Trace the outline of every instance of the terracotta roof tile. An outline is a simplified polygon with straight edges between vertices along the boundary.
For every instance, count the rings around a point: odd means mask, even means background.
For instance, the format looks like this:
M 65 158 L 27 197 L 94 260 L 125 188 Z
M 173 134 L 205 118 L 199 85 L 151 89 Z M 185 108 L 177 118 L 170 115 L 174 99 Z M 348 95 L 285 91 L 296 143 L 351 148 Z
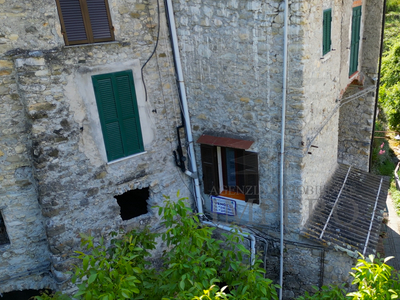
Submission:
M 237 139 L 224 137 L 219 137 L 208 135 L 203 134 L 197 141 L 197 143 L 210 145 L 215 146 L 227 147 L 231 148 L 242 149 L 249 149 L 254 142 L 254 141 L 245 140 L 241 139 Z

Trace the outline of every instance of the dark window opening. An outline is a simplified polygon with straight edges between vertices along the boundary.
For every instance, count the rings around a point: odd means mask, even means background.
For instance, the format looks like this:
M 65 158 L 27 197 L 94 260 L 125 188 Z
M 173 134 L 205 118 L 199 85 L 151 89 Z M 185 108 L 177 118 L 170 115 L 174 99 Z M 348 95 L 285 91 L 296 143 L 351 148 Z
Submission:
M 0 245 L 9 244 L 9 238 L 7 233 L 5 224 L 1 212 L 0 213 Z
M 114 196 L 117 200 L 117 202 L 120 207 L 120 213 L 122 220 L 128 220 L 141 215 L 148 213 L 147 205 L 147 201 L 149 198 L 149 188 L 144 188 L 142 189 L 137 189 L 126 192 L 122 195 Z
M 258 159 L 258 154 L 240 149 L 216 146 L 211 146 L 207 144 L 201 144 L 201 150 L 203 178 L 204 193 L 215 196 L 221 196 L 258 204 L 259 202 L 259 182 Z
M 35 296 L 39 296 L 44 292 L 51 294 L 51 290 L 38 290 L 28 289 L 30 290 L 14 291 L 13 291 L 5 293 L 2 294 L 2 297 L 0 297 L 1 300 L 27 300 Z
M 244 171 L 243 173 L 244 167 L 242 162 L 244 155 L 245 151 L 241 149 L 237 149 L 221 147 L 222 168 L 223 178 L 223 187 L 224 191 L 228 191 L 232 192 L 233 191 L 237 193 L 244 193 L 239 188 L 244 186 Z

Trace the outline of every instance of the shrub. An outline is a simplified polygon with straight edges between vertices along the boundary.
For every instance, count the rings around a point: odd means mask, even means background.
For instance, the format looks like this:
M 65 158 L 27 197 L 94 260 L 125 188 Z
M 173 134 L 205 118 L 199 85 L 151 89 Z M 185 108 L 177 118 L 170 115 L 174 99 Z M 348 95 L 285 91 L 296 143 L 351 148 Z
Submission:
M 386 6 L 386 12 L 400 12 L 400 0 L 388 0 Z
M 350 273 L 354 278 L 351 284 L 356 286 L 357 291 L 346 294 L 344 287 L 344 285 L 337 286 L 331 285 L 329 287 L 325 286 L 320 290 L 316 288 L 316 293 L 312 295 L 307 293 L 303 296 L 296 299 L 298 300 L 308 300 L 331 299 L 340 300 L 344 299 L 361 300 L 381 300 L 398 299 L 400 294 L 400 279 L 398 275 L 391 266 L 387 265 L 386 262 L 393 257 L 384 258 L 386 259 L 376 258 L 373 254 L 366 258 L 360 254 L 360 256 L 355 267 L 351 269 L 355 271 Z
M 263 262 L 257 259 L 253 267 L 248 263 L 250 254 L 248 250 L 243 246 L 243 237 L 236 233 L 224 234 L 226 240 L 222 241 L 213 238 L 214 227 L 207 227 L 202 225 L 198 217 L 185 203 L 186 198 L 181 198 L 175 203 L 165 196 L 164 206 L 158 207 L 162 222 L 167 230 L 160 235 L 168 247 L 168 251 L 164 251 L 162 259 L 162 270 L 156 271 L 147 260 L 150 255 L 149 251 L 155 248 L 155 240 L 158 234 L 151 233 L 148 229 L 141 232 L 132 231 L 121 238 L 112 239 L 109 248 L 102 237 L 97 244 L 92 236 L 82 235 L 82 245 L 86 250 L 77 252 L 81 264 L 76 266 L 72 281 L 77 284 L 79 289 L 73 298 L 86 300 L 97 299 L 103 300 L 126 299 L 179 299 L 183 300 L 198 299 L 209 299 L 213 300 L 230 298 L 239 300 L 258 299 L 278 299 L 276 290 L 278 286 L 273 284 L 271 280 L 264 278 L 264 270 L 258 266 Z M 60 294 L 56 294 L 53 299 L 60 299 Z M 48 300 L 48 298 L 37 298 L 36 299 Z
M 379 299 L 398 299 L 400 294 L 400 284 L 398 274 L 393 272 L 394 268 L 386 264 L 387 261 L 393 257 L 389 257 L 384 259 L 377 258 L 373 255 L 371 255 L 366 259 L 361 254 L 356 265 L 353 269 L 356 272 L 350 273 L 354 278 L 352 284 L 358 284 L 358 291 L 347 294 L 353 297 L 352 299 L 368 300 Z

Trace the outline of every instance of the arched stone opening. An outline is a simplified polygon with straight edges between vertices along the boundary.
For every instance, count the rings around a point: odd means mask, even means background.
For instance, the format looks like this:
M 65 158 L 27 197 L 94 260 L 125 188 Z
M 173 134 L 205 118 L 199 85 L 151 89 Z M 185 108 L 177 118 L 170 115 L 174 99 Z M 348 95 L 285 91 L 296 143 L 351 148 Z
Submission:
M 343 94 L 339 111 L 339 123 L 338 146 L 338 162 L 343 164 L 352 165 L 360 169 L 367 171 L 369 170 L 370 145 L 372 136 L 374 113 L 375 95 L 375 85 L 370 83 L 362 83 L 356 78 L 347 88 Z

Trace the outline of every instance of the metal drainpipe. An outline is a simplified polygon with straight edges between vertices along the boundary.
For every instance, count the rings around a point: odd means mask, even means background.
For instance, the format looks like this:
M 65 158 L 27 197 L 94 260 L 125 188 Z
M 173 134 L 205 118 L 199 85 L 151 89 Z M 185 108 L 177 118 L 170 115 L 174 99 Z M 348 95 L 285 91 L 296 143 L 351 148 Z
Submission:
M 199 181 L 197 173 L 197 168 L 193 143 L 193 138 L 192 134 L 186 94 L 186 90 L 184 81 L 179 50 L 178 45 L 178 41 L 175 24 L 173 8 L 171 0 L 166 0 L 168 16 L 170 27 L 171 36 L 174 58 L 179 86 L 179 91 L 181 95 L 182 111 L 184 118 L 184 122 L 187 139 L 189 148 L 188 151 L 190 162 L 195 188 L 195 194 L 197 205 L 199 215 L 203 215 L 203 210 L 200 189 Z
M 174 58 L 179 84 L 179 91 L 181 95 L 182 108 L 184 117 L 185 128 L 189 145 L 189 153 L 192 171 L 196 175 L 194 179 L 195 185 L 195 196 L 197 203 L 198 213 L 203 216 L 203 206 L 199 182 L 197 175 L 197 169 L 193 144 L 193 139 L 191 129 L 187 100 L 180 57 L 176 29 L 175 25 L 173 8 L 171 0 L 166 0 L 168 15 L 168 20 L 170 25 L 171 41 L 174 54 Z M 255 261 L 255 252 L 256 240 L 253 234 L 247 232 L 238 234 L 250 239 L 251 263 L 253 265 Z M 203 223 L 217 227 L 230 232 L 235 231 L 231 226 L 216 224 L 206 221 L 202 217 L 200 219 Z
M 288 8 L 288 0 L 285 0 L 284 15 L 284 42 L 283 65 L 283 80 L 282 103 L 281 132 L 280 164 L 280 181 L 279 185 L 280 197 L 280 267 L 279 284 L 281 287 L 279 291 L 279 299 L 282 300 L 283 292 L 283 271 L 284 237 L 284 194 L 283 190 L 284 182 L 284 175 L 285 141 L 285 130 L 286 108 L 287 81 L 288 52 Z
M 251 255 L 250 257 L 251 265 L 254 265 L 255 261 L 255 247 L 256 243 L 255 236 L 247 232 L 237 232 L 237 234 L 250 239 L 250 249 Z M 229 232 L 235 232 L 235 229 L 227 225 L 218 224 L 212 223 L 214 222 L 204 221 L 203 219 L 202 223 L 207 225 L 214 226 L 221 229 L 225 230 Z

